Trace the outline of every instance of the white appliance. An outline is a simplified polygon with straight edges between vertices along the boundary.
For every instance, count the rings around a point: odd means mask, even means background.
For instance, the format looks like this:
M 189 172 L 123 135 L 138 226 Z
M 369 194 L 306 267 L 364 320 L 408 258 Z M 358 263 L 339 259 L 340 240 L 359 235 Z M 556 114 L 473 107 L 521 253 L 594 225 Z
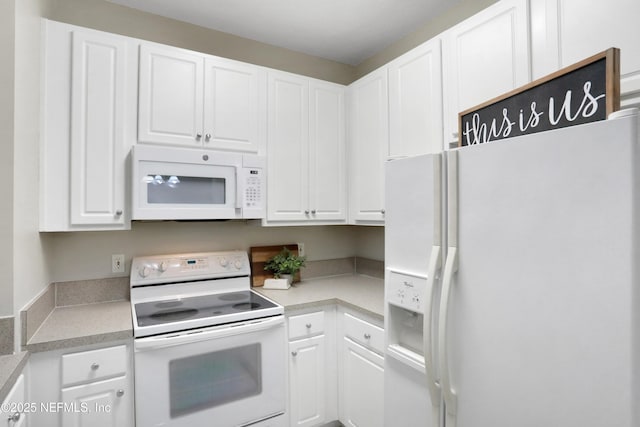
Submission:
M 283 307 L 250 290 L 250 266 L 246 252 L 238 251 L 168 255 L 134 258 L 131 270 L 131 299 L 134 328 L 136 425 L 148 427 L 179 427 L 212 425 L 221 426 L 284 427 L 286 423 L 286 343 Z
M 133 170 L 132 176 L 133 220 L 200 220 L 223 219 L 251 219 L 264 218 L 266 211 L 266 161 L 263 156 L 186 148 L 163 147 L 150 145 L 137 144 L 131 149 Z
M 620 118 L 386 163 L 386 291 L 385 425 L 397 427 L 554 427 L 558 426 L 603 427 L 636 427 L 640 425 L 640 235 L 640 120 L 637 113 Z

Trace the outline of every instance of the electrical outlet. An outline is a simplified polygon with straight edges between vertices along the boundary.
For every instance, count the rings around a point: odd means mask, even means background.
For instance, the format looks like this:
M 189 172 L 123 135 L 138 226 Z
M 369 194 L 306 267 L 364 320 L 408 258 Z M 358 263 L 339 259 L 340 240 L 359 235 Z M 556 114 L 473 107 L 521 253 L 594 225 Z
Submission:
M 305 256 L 305 247 L 304 243 L 297 243 L 298 249 L 298 255 L 301 256 Z
M 112 272 L 115 273 L 124 273 L 125 271 L 125 265 L 124 260 L 125 258 L 123 254 L 113 254 L 112 257 Z

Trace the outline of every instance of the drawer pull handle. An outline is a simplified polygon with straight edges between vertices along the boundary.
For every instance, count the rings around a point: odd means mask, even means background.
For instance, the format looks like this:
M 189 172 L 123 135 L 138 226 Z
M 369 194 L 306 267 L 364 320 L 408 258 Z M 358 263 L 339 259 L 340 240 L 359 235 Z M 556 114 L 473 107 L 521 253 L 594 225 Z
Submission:
M 119 389 L 118 391 L 117 389 L 116 396 L 118 397 L 122 397 L 125 393 L 123 389 Z
M 369 333 L 365 333 L 364 336 L 365 339 L 368 340 L 372 337 L 371 336 Z
M 11 422 L 16 423 L 20 420 L 21 416 L 21 414 L 20 412 L 16 412 L 14 413 L 8 417 L 8 421 Z
M 292 356 L 295 356 L 293 357 L 297 356 L 297 351 L 293 351 L 291 352 Z
M 91 368 L 91 369 L 95 371 L 99 369 L 100 365 L 97 363 L 92 363 Z
M 307 323 L 306 326 L 307 329 L 311 329 L 312 325 L 311 323 Z

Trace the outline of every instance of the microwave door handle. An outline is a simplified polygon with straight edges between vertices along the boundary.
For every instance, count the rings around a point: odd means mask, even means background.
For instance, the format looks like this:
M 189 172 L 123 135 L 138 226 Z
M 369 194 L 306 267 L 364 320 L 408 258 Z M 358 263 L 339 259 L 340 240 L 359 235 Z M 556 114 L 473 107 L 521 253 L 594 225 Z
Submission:
M 236 186 L 235 208 L 237 209 L 241 209 L 242 207 L 242 201 L 243 187 L 241 177 L 241 167 L 237 165 L 235 165 L 236 175 Z

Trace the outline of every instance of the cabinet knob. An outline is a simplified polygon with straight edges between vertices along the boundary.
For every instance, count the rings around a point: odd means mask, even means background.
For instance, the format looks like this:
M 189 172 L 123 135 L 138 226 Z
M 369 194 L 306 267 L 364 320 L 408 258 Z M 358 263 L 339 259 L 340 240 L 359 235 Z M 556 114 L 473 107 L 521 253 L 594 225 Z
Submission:
M 369 333 L 365 333 L 364 336 L 365 339 L 368 340 L 372 337 L 371 336 Z
M 309 215 L 310 211 L 309 210 L 305 210 L 304 213 L 307 215 Z
M 126 392 L 122 389 L 118 389 L 120 390 L 117 390 L 116 395 L 118 397 L 122 397 L 125 393 Z
M 117 216 L 121 216 L 123 213 L 123 211 L 121 210 L 116 210 L 115 215 Z
M 196 140 L 199 141 L 201 140 L 202 136 L 202 134 L 201 133 L 197 133 L 196 136 Z
M 11 422 L 16 423 L 20 420 L 21 416 L 21 414 L 20 412 L 16 412 L 14 413 L 8 417 L 8 422 Z
M 311 214 L 315 215 L 316 214 L 316 210 L 314 209 L 315 210 L 311 210 Z
M 208 141 L 206 142 L 210 141 L 210 140 L 212 136 L 210 133 L 207 133 L 205 136 L 205 141 Z
M 383 214 L 384 216 L 385 212 L 385 209 L 381 209 L 380 211 L 382 215 Z
M 293 357 L 297 356 L 297 351 L 293 351 L 291 352 L 292 356 L 295 356 Z
M 308 323 L 305 325 L 307 329 L 310 329 L 312 326 L 312 324 L 310 323 Z
M 97 363 L 92 363 L 91 367 L 92 371 L 93 369 L 94 371 L 99 369 L 100 365 Z

